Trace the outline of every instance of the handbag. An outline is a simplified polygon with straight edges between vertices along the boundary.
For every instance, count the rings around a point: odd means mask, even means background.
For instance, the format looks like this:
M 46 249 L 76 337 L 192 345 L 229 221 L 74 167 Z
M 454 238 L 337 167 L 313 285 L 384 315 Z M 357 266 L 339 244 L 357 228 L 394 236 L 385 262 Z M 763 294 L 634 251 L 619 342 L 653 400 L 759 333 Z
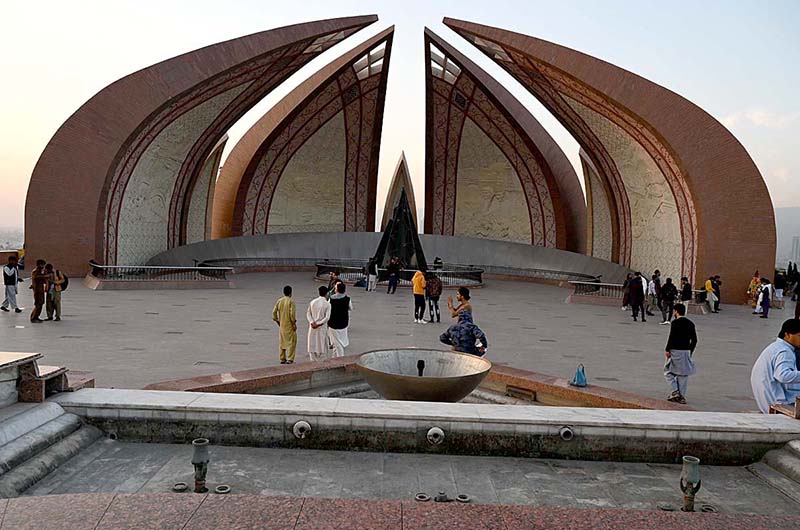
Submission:
M 570 385 L 578 387 L 586 387 L 588 383 L 587 384 L 587 379 L 585 373 L 584 364 L 578 364 L 575 374 L 573 378 L 569 383 Z

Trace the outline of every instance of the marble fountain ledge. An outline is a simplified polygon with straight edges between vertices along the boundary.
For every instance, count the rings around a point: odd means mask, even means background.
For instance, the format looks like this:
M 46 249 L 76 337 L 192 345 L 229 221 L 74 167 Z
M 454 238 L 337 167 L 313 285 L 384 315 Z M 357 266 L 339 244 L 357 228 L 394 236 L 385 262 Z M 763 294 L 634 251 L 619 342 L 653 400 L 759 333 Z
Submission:
M 213 414 L 220 422 L 241 421 L 243 414 L 254 423 L 273 420 L 278 416 L 327 417 L 330 421 L 340 417 L 344 423 L 355 418 L 367 420 L 401 422 L 448 422 L 450 428 L 458 428 L 460 424 L 495 424 L 499 428 L 506 427 L 519 430 L 520 426 L 541 427 L 547 430 L 565 425 L 584 430 L 584 434 L 605 435 L 621 435 L 623 430 L 634 436 L 649 431 L 673 431 L 689 438 L 694 433 L 707 439 L 710 433 L 728 433 L 730 437 L 782 443 L 800 437 L 800 422 L 781 415 L 767 415 L 752 413 L 739 413 L 560 407 L 521 407 L 501 405 L 458 403 L 439 403 L 245 394 L 202 393 L 97 388 L 62 394 L 50 399 L 68 411 L 87 417 L 156 417 L 189 421 Z

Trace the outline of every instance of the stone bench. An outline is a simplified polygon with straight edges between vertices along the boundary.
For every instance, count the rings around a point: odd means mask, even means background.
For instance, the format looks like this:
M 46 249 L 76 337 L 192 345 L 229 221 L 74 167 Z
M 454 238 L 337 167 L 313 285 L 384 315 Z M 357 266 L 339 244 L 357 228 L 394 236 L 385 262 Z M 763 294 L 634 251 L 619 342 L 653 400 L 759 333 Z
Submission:
M 20 375 L 21 379 L 18 387 L 19 401 L 24 402 L 42 402 L 49 396 L 58 393 L 66 391 L 69 387 L 67 375 L 68 370 L 66 367 L 43 365 L 35 363 L 20 366 Z
M 17 401 L 17 382 L 19 378 L 21 368 L 27 366 L 33 366 L 42 355 L 38 353 L 12 352 L 0 352 L 0 407 L 12 404 Z
M 71 373 L 68 378 L 68 369 L 64 367 L 39 364 L 42 355 L 38 353 L 8 352 L 0 352 L 0 408 L 18 402 L 42 402 L 48 397 L 56 393 L 94 387 L 94 380 L 89 372 L 78 371 Z

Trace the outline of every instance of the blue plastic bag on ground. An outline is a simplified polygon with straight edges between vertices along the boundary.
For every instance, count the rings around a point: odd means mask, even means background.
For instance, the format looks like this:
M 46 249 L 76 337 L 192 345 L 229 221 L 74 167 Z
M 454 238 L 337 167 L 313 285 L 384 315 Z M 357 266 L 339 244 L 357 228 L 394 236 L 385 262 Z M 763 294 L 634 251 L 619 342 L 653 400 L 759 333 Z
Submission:
M 569 384 L 573 386 L 580 387 L 586 387 L 588 383 L 587 384 L 587 379 L 585 374 L 585 370 L 583 364 L 579 364 L 576 370 L 575 374 L 573 378 Z

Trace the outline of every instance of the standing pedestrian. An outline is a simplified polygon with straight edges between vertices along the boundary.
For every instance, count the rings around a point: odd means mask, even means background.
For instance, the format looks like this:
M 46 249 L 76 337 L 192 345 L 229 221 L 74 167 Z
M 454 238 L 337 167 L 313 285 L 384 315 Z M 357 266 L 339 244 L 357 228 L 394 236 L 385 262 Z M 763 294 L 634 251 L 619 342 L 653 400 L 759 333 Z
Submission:
M 754 314 L 756 313 L 759 306 L 759 302 L 760 288 L 761 288 L 759 271 L 756 270 L 747 290 L 748 298 Z
M 720 275 L 714 275 L 712 282 L 712 286 L 716 299 L 714 303 L 714 311 L 718 314 L 720 310 L 721 298 L 721 287 L 722 283 Z
M 661 288 L 661 309 L 663 320 L 660 324 L 668 326 L 673 316 L 675 303 L 678 296 L 678 291 L 671 278 L 667 278 L 664 285 Z
M 14 310 L 17 313 L 21 313 L 22 309 L 18 305 L 17 301 L 18 285 L 22 280 L 19 273 L 17 256 L 11 255 L 8 259 L 8 263 L 3 268 L 3 278 L 4 282 L 5 298 L 0 308 L 2 311 L 9 312 L 9 308 Z
M 397 286 L 399 282 L 399 277 L 401 269 L 400 260 L 396 257 L 392 257 L 389 262 L 387 266 L 388 282 L 387 294 L 393 294 L 396 292 Z
M 297 340 L 296 306 L 292 298 L 292 287 L 287 285 L 283 289 L 284 296 L 277 300 L 272 313 L 272 319 L 276 322 L 279 327 L 280 332 L 279 347 L 279 356 L 281 364 L 294 364 Z
M 378 278 L 378 270 L 377 261 L 374 257 L 369 260 L 367 267 L 367 273 L 368 278 L 367 287 L 367 291 L 374 291 L 376 287 Z
M 32 271 L 31 278 L 31 284 L 29 288 L 34 290 L 34 307 L 29 320 L 33 323 L 40 323 L 44 322 L 40 318 L 45 301 L 45 297 L 48 285 L 48 276 L 45 270 L 46 261 L 40 259 L 36 261 L 36 268 Z
M 659 309 L 661 309 L 662 294 L 661 292 L 662 284 L 661 273 L 659 269 L 655 269 L 653 277 L 655 284 L 656 304 Z
M 426 282 L 424 272 L 417 270 L 412 279 L 412 284 L 414 300 L 414 313 L 415 323 L 422 324 L 426 323 L 424 319 L 425 311 L 425 294 Z
M 428 273 L 428 277 L 426 280 L 426 296 L 428 300 L 430 315 L 430 322 L 434 322 L 434 315 L 437 323 L 441 322 L 439 303 L 439 301 L 443 288 L 442 282 L 435 273 Z
M 682 277 L 681 282 L 682 282 L 680 298 L 680 302 L 686 306 L 688 312 L 688 306 L 691 301 L 693 297 L 693 290 L 691 282 L 689 282 L 688 277 Z
M 622 306 L 622 311 L 627 311 L 629 307 L 630 299 L 630 282 L 633 276 L 631 273 L 627 273 L 626 278 L 623 283 L 622 287 L 623 291 Z
M 761 285 L 762 283 L 760 302 L 762 310 L 762 314 L 759 318 L 767 319 L 771 306 L 771 302 L 773 294 L 773 290 L 771 282 L 766 278 L 761 278 Z
M 695 325 L 692 321 L 685 317 L 687 307 L 682 304 L 676 304 L 674 308 L 675 319 L 671 324 L 670 334 L 665 349 L 666 359 L 664 376 L 672 391 L 667 400 L 686 405 L 686 397 L 688 378 L 696 372 L 692 357 L 698 342 Z
M 658 293 L 659 289 L 657 283 L 657 278 L 656 274 L 653 274 L 647 286 L 647 295 L 646 314 L 649 316 L 654 316 L 656 315 L 652 312 L 654 308 L 660 309 L 658 301 Z
M 709 311 L 712 313 L 717 313 L 717 310 L 715 309 L 718 299 L 714 291 L 713 281 L 715 277 L 711 276 L 706 280 L 704 287 L 706 292 L 706 301 L 708 305 Z
M 763 350 L 755 362 L 751 372 L 751 386 L 755 400 L 762 413 L 767 414 L 771 405 L 776 404 L 793 405 L 800 394 L 800 374 L 797 363 L 797 353 L 800 349 L 800 319 L 788 319 L 783 324 L 777 339 Z
M 321 361 L 326 359 L 328 355 L 328 333 L 327 326 L 330 315 L 330 304 L 328 300 L 328 289 L 323 285 L 318 288 L 319 296 L 310 302 L 307 312 L 307 319 L 309 326 L 307 344 L 309 356 L 311 361 Z
M 64 276 L 60 270 L 55 270 L 52 264 L 46 264 L 45 269 L 48 276 L 48 284 L 46 298 L 46 303 L 45 307 L 47 316 L 46 321 L 61 321 L 61 304 L 62 292 L 66 281 Z
M 333 348 L 333 357 L 344 357 L 346 347 L 349 345 L 348 329 L 349 325 L 349 314 L 353 309 L 351 299 L 345 294 L 346 290 L 345 284 L 340 282 L 335 287 L 336 293 L 330 297 L 330 304 L 331 308 L 330 315 L 328 322 L 328 336 Z
M 641 272 L 636 272 L 630 282 L 630 289 L 629 300 L 632 311 L 632 316 L 634 321 L 637 321 L 638 315 L 641 310 L 642 322 L 646 322 L 646 317 L 644 305 L 645 293 L 644 280 L 642 277 Z
M 787 286 L 787 281 L 785 276 L 780 273 L 776 273 L 773 285 L 775 293 L 775 299 L 781 302 L 784 296 L 784 291 Z
M 329 295 L 334 294 L 334 289 L 336 284 L 341 281 L 339 275 L 338 271 L 331 271 L 329 274 L 328 291 Z

